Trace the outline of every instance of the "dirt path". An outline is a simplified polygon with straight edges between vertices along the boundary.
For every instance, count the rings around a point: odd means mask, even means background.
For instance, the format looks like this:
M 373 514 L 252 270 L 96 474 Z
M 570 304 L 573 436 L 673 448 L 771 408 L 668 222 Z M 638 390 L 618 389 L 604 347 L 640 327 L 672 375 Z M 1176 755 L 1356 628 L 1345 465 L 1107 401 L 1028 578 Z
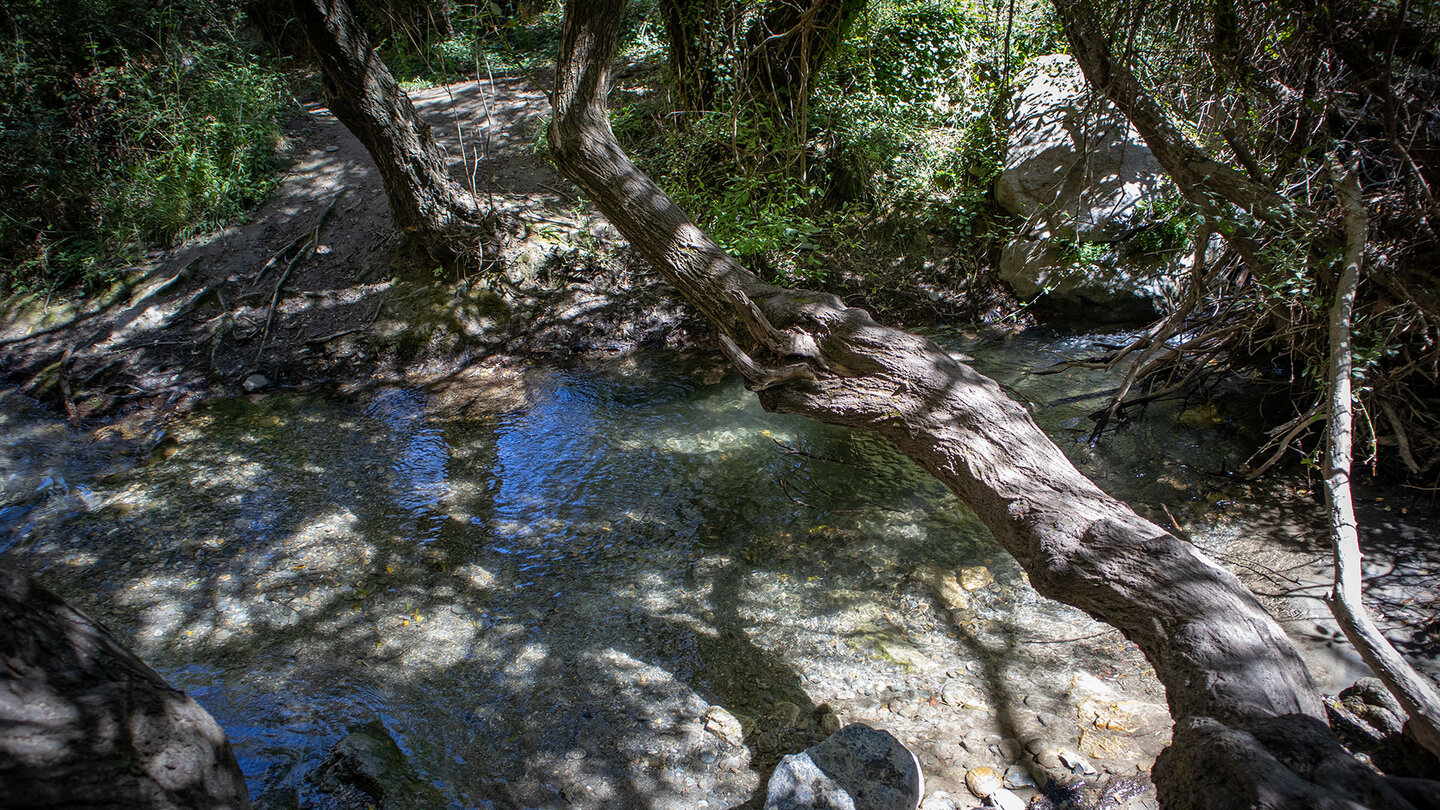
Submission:
M 401 256 L 378 173 L 361 144 L 322 107 L 311 108 L 290 149 L 295 161 L 272 196 L 246 222 L 150 257 L 111 290 L 87 303 L 10 302 L 0 314 L 0 362 L 5 379 L 76 419 L 101 419 L 146 410 L 161 414 L 209 396 L 328 383 L 346 386 L 402 380 L 411 383 L 463 372 L 488 359 L 616 351 L 642 342 L 681 341 L 683 314 L 630 260 L 625 246 L 532 147 L 550 109 L 536 82 L 512 76 L 418 91 L 412 97 L 451 158 L 452 171 L 489 204 L 515 211 L 520 222 L 506 244 L 502 271 L 490 277 L 455 279 Z

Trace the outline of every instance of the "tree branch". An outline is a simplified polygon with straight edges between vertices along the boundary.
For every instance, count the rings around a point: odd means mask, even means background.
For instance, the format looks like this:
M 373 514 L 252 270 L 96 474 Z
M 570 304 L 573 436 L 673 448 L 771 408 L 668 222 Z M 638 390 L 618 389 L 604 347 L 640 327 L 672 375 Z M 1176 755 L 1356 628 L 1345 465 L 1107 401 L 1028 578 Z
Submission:
M 1330 315 L 1331 372 L 1325 485 L 1334 555 L 1335 585 L 1326 600 L 1342 631 L 1410 716 L 1410 733 L 1431 752 L 1440 755 L 1440 693 L 1402 657 L 1374 623 L 1363 602 L 1360 546 L 1351 492 L 1350 473 L 1352 458 L 1351 319 L 1367 232 L 1367 219 L 1358 180 L 1358 166 L 1343 167 L 1334 153 L 1326 159 L 1342 209 L 1346 234 L 1342 269 Z

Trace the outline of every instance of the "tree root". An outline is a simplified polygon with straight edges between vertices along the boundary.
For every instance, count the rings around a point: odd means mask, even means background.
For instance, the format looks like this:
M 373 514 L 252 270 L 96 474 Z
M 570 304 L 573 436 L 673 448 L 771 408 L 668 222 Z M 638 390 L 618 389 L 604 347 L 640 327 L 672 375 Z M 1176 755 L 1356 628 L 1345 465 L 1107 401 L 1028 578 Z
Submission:
M 1387 777 L 1356 760 L 1333 736 L 1323 721 L 1306 715 L 1288 715 L 1258 720 L 1244 727 L 1230 727 L 1210 717 L 1184 717 L 1176 723 L 1171 745 L 1158 757 L 1151 774 L 1168 810 L 1360 810 L 1419 810 L 1440 808 L 1440 784 L 1429 780 Z

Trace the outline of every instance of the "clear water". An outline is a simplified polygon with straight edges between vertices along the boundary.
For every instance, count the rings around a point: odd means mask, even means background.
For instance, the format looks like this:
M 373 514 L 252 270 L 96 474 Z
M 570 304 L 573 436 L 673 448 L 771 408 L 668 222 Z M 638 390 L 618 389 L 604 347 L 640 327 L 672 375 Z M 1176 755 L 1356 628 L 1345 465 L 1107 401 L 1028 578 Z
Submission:
M 1066 678 L 1084 653 L 1135 693 L 1161 700 L 1133 648 L 1079 614 L 1035 597 L 974 517 L 936 482 L 875 437 L 764 412 L 733 376 L 709 383 L 682 358 L 654 354 L 622 366 L 532 372 L 515 404 L 470 409 L 466 418 L 437 415 L 424 392 L 392 389 L 355 403 L 301 394 L 222 402 L 177 421 L 143 463 L 119 463 L 49 422 L 12 412 L 7 418 L 0 549 L 111 626 L 174 684 L 195 696 L 227 728 L 253 792 L 266 801 L 314 798 L 307 775 L 346 731 L 379 718 L 424 779 L 452 806 L 735 806 L 753 797 L 764 763 L 819 738 L 821 715 L 850 706 L 849 718 L 895 706 L 929 759 L 959 758 L 948 742 L 980 723 L 1022 721 L 936 703 L 948 678 L 967 671 L 1019 695 Z M 1123 499 L 1202 511 L 1215 500 L 1212 473 L 1238 466 L 1241 429 L 1234 418 L 1176 420 L 1173 404 L 1092 451 L 1082 440 L 1114 377 L 1100 373 L 1024 374 L 1107 339 L 1033 332 L 1007 340 L 942 335 L 1032 404 L 1037 419 L 1100 484 Z M 913 584 L 917 569 L 981 566 L 993 572 L 998 584 L 976 593 L 977 628 L 956 627 Z M 746 724 L 747 745 L 731 745 L 706 725 L 711 706 L 723 706 Z M 1082 642 L 1042 653 L 1019 649 L 1048 633 Z

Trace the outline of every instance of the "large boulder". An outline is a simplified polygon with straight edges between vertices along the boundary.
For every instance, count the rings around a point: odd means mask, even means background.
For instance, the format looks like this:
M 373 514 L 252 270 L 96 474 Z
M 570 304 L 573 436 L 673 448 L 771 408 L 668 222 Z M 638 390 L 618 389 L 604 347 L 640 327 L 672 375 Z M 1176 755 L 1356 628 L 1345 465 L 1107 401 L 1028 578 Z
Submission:
M 822 742 L 800 753 L 784 757 L 776 767 L 769 783 L 764 810 L 916 810 L 924 793 L 924 780 L 916 757 L 889 733 L 861 724 L 852 724 L 841 729 Z
M 101 627 L 28 577 L 0 567 L 0 804 L 7 808 L 84 808 L 176 810 L 187 808 L 238 810 L 249 807 L 245 783 L 224 731 L 200 705 L 165 681 Z
M 1193 261 L 1188 257 L 1136 260 L 1128 257 L 1122 247 L 1109 246 L 1093 251 L 1078 252 L 1076 243 L 1020 234 L 1003 247 L 998 268 L 999 276 L 1024 300 L 1038 300 L 1053 309 L 1098 323 L 1122 323 L 1153 319 L 1169 309 L 1170 302 L 1176 299 L 1184 273 Z
M 1146 317 L 1163 308 L 1165 298 L 1174 292 L 1175 262 L 1135 259 L 1121 244 L 1143 221 L 1146 207 L 1159 201 L 1165 181 L 1165 173 L 1141 138 L 1114 106 L 1090 89 L 1074 60 L 1066 54 L 1037 58 L 1021 77 L 1003 171 L 996 181 L 996 199 L 1006 211 L 1026 219 L 1018 235 L 1002 252 L 999 275 L 1026 299 L 1043 295 L 1050 305 L 1112 320 Z

